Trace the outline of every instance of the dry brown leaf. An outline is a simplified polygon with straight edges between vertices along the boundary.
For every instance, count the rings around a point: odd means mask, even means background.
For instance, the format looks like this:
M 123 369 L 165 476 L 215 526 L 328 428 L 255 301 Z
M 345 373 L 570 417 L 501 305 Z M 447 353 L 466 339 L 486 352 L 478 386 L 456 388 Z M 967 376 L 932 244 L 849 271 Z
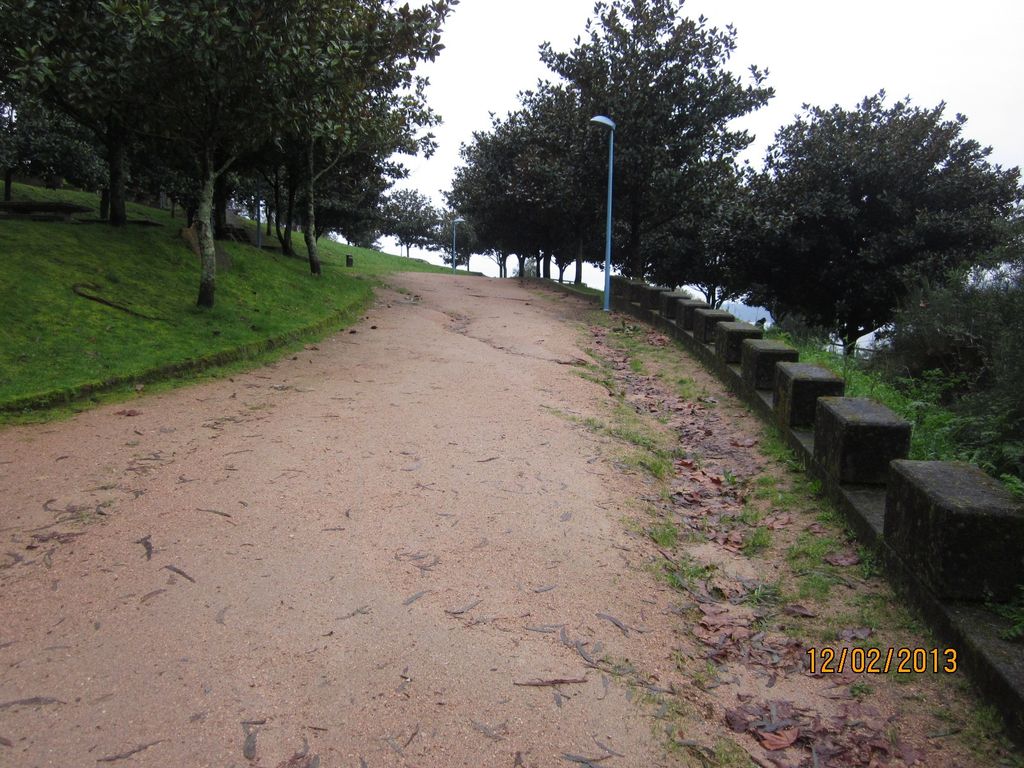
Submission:
M 756 734 L 764 748 L 769 751 L 775 751 L 788 748 L 793 745 L 799 737 L 800 733 L 799 728 L 794 727 L 771 732 L 763 732 L 757 731 Z

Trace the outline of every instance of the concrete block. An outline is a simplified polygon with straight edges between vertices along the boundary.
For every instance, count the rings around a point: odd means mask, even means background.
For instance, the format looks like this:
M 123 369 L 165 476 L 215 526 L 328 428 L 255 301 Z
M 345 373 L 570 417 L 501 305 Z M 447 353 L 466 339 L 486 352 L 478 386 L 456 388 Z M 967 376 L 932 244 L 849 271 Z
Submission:
M 747 339 L 762 339 L 764 330 L 760 327 L 746 322 L 733 321 L 731 322 L 719 322 L 715 327 L 715 338 L 716 354 L 719 359 L 726 363 L 739 363 L 741 359 L 742 342 Z
M 776 362 L 798 362 L 800 352 L 781 341 L 758 339 L 745 339 L 741 345 L 741 375 L 745 384 L 754 389 L 770 390 L 774 388 Z
M 911 424 L 881 404 L 866 398 L 822 397 L 817 399 L 814 436 L 814 460 L 823 470 L 830 481 L 842 483 L 884 485 L 888 479 L 890 461 L 907 458 L 910 448 Z
M 639 302 L 644 310 L 660 310 L 660 298 L 662 293 L 668 292 L 668 289 L 662 287 L 646 284 L 642 284 L 638 289 Z
M 715 326 L 721 322 L 730 322 L 735 319 L 733 315 L 727 311 L 708 308 L 708 309 L 694 309 L 693 329 L 694 337 L 703 344 L 713 343 L 715 339 Z
M 903 461 L 892 462 L 886 501 L 884 531 L 885 541 L 902 556 L 908 565 L 942 599 L 973 601 L 1007 601 L 1014 596 L 1018 584 L 1024 583 L 1024 507 L 1011 496 L 1001 484 L 973 466 L 956 462 Z
M 611 297 L 616 300 L 629 299 L 631 287 L 629 280 L 621 275 L 611 275 L 610 280 Z
M 689 299 L 689 293 L 678 291 L 673 292 L 663 292 L 660 297 L 660 311 L 661 315 L 668 319 L 677 320 L 678 299 Z
M 676 314 L 677 326 L 682 319 L 682 329 L 692 331 L 694 327 L 694 314 L 697 309 L 713 309 L 706 301 L 692 299 L 677 299 L 676 304 Z
M 781 428 L 796 427 L 806 427 L 813 424 L 816 413 L 816 402 L 819 397 L 828 396 L 842 397 L 845 390 L 844 381 L 829 370 L 819 366 L 810 364 L 781 362 L 776 365 L 776 377 L 774 387 L 774 405 L 777 421 Z

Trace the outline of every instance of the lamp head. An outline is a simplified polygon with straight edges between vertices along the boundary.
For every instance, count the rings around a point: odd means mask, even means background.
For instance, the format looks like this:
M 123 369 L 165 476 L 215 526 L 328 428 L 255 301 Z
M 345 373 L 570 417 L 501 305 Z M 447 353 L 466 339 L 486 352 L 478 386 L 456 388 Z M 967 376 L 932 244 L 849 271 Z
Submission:
M 466 221 L 463 217 L 458 217 L 453 220 L 453 224 L 463 223 Z
M 590 122 L 598 124 L 605 126 L 609 128 L 613 131 L 616 129 L 616 125 L 614 121 L 610 118 L 602 115 L 598 115 L 591 118 Z

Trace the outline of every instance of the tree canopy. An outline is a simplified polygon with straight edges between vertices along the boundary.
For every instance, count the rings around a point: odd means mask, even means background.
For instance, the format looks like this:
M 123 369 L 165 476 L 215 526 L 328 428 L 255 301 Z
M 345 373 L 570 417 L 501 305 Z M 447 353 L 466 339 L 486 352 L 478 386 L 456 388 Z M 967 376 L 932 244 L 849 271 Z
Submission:
M 425 102 L 425 80 L 414 73 L 419 63 L 435 58 L 441 49 L 440 26 L 458 0 L 430 0 L 413 7 L 384 0 L 245 0 L 227 4 L 209 0 L 71 0 L 56 5 L 27 0 L 0 0 L 4 28 L 0 35 L 0 92 L 5 98 L 4 128 L 10 128 L 13 99 L 29 95 L 93 132 L 105 149 L 109 178 L 111 224 L 125 223 L 124 193 L 132 147 L 144 144 L 154 163 L 190 181 L 189 201 L 203 259 L 198 304 L 213 306 L 215 266 L 211 220 L 222 218 L 233 180 L 227 172 L 262 172 L 276 192 L 273 208 L 288 233 L 300 209 L 311 272 L 318 275 L 316 203 L 318 188 L 326 190 L 332 220 L 363 231 L 371 217 L 353 215 L 352 204 L 375 209 L 385 185 L 367 179 L 361 196 L 339 176 L 362 172 L 388 180 L 404 174 L 404 168 L 388 159 L 395 153 L 429 152 L 434 144 L 427 130 L 437 119 Z M 8 163 L 10 141 L 5 141 L 0 156 Z M 288 204 L 282 206 L 280 184 L 285 187 Z
M 961 135 L 967 118 L 944 119 L 944 103 L 929 109 L 915 107 L 908 98 L 886 106 L 884 92 L 864 99 L 855 109 L 806 107 L 805 114 L 779 131 L 767 154 L 765 171 L 755 182 L 761 245 L 746 256 L 746 273 L 753 300 L 770 308 L 777 317 L 794 313 L 815 325 L 832 330 L 837 338 L 851 348 L 857 338 L 888 323 L 909 292 L 923 281 L 939 283 L 952 268 L 971 263 L 1000 242 L 1006 221 L 1020 197 L 1018 169 L 1005 170 L 987 161 L 991 150 Z

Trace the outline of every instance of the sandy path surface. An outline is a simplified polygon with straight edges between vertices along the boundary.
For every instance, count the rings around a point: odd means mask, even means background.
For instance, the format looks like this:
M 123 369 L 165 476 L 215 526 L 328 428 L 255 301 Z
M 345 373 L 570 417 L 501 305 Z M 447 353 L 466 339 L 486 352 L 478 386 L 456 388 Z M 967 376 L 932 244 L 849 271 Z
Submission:
M 391 282 L 409 293 L 386 292 L 362 323 L 276 365 L 224 380 L 96 409 L 69 422 L 0 431 L 0 766 L 67 766 L 324 766 L 569 766 L 565 754 L 601 759 L 601 766 L 668 765 L 654 721 L 626 688 L 584 662 L 584 656 L 664 659 L 671 632 L 666 590 L 638 567 L 620 517 L 630 498 L 630 482 L 599 458 L 605 441 L 553 413 L 552 408 L 587 415 L 606 392 L 576 375 L 572 364 L 583 356 L 570 322 L 572 298 L 539 297 L 508 281 L 438 275 L 400 275 Z M 542 686 L 516 685 L 559 678 L 586 681 Z M 600 613 L 643 631 L 623 632 Z

